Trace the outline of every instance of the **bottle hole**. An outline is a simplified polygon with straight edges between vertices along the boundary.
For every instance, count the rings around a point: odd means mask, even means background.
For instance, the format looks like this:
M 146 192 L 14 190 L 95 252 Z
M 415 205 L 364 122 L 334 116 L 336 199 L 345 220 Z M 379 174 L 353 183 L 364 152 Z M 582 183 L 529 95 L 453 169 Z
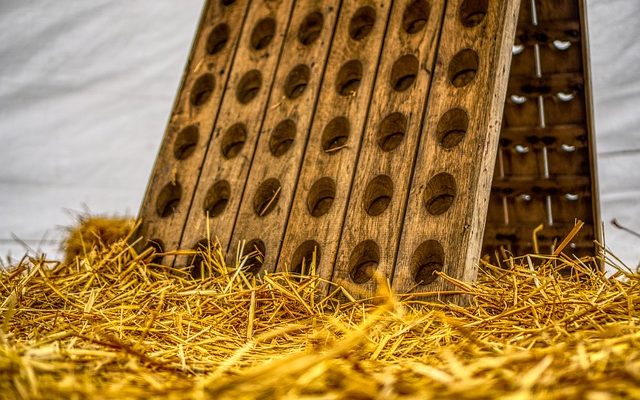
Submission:
M 227 130 L 223 136 L 221 143 L 221 149 L 223 156 L 227 159 L 231 159 L 235 157 L 239 154 L 243 147 L 247 139 L 247 130 L 246 126 L 242 123 L 236 123 Z
M 229 201 L 231 189 L 229 182 L 225 180 L 221 180 L 214 183 L 207 192 L 204 202 L 204 212 L 210 218 L 217 217 L 223 213 Z
M 479 64 L 479 59 L 477 54 L 474 50 L 468 49 L 464 49 L 455 55 L 449 65 L 448 74 L 450 82 L 456 87 L 460 88 L 469 84 L 476 76 Z
M 357 284 L 364 284 L 370 281 L 374 274 L 379 264 L 380 258 L 380 250 L 378 245 L 372 240 L 366 240 L 357 245 L 352 252 L 349 263 L 350 279 Z
M 241 257 L 243 260 L 246 259 L 243 266 L 246 272 L 251 275 L 258 275 L 263 267 L 266 253 L 266 247 L 263 241 L 259 239 L 253 239 L 245 244 L 243 250 Z
M 352 95 L 357 92 L 361 82 L 363 73 L 363 68 L 362 63 L 358 60 L 351 60 L 344 64 L 339 71 L 336 82 L 336 88 L 339 94 L 343 96 Z
M 336 185 L 333 179 L 329 177 L 323 177 L 314 183 L 309 192 L 307 199 L 308 212 L 314 217 L 318 218 L 328 213 L 334 201 L 336 193 Z
M 212 93 L 214 85 L 214 78 L 212 74 L 208 73 L 201 76 L 197 79 L 193 85 L 191 92 L 190 99 L 191 104 L 195 107 L 199 107 L 205 104 L 209 99 Z
M 170 216 L 174 213 L 178 206 L 180 202 L 182 194 L 182 188 L 180 184 L 176 182 L 171 182 L 164 186 L 159 195 L 156 204 L 156 209 L 158 216 L 162 218 L 166 218 Z
M 354 14 L 350 21 L 349 28 L 349 33 L 352 39 L 357 41 L 361 40 L 367 36 L 372 30 L 376 19 L 376 13 L 375 9 L 369 6 L 365 6 L 358 9 Z
M 292 146 L 294 142 L 296 134 L 296 125 L 294 121 L 290 119 L 287 119 L 280 122 L 274 129 L 270 138 L 269 145 L 271 154 L 276 157 L 279 157 L 285 154 Z
M 207 40 L 206 45 L 206 50 L 209 55 L 214 55 L 220 52 L 225 46 L 229 40 L 230 30 L 229 25 L 222 23 L 215 26 L 210 33 Z
M 436 137 L 441 146 L 446 149 L 450 149 L 458 145 L 464 138 L 467 132 L 469 122 L 467 112 L 464 110 L 457 107 L 446 112 L 441 118 L 438 124 Z
M 298 32 L 298 39 L 302 44 L 306 46 L 310 45 L 317 40 L 321 33 L 323 27 L 324 19 L 321 13 L 316 11 L 311 13 L 306 16 L 302 23 Z
M 457 195 L 457 188 L 455 178 L 449 173 L 444 172 L 436 175 L 430 180 L 426 187 L 424 196 L 426 209 L 431 215 L 435 216 L 443 214 L 451 207 Z
M 412 86 L 415 82 L 417 77 L 419 66 L 419 61 L 414 55 L 405 55 L 396 60 L 392 68 L 391 75 L 391 83 L 394 90 L 401 92 L 406 90 Z
M 391 151 L 397 148 L 403 141 L 406 134 L 407 122 L 406 117 L 402 114 L 398 112 L 394 112 L 385 117 L 381 123 L 378 132 L 377 142 L 380 148 L 384 151 Z
M 438 277 L 437 272 L 442 272 L 444 267 L 444 250 L 439 242 L 432 240 L 428 240 L 420 245 L 413 254 L 411 263 L 414 273 L 413 275 L 415 283 L 419 285 L 427 285 L 433 283 Z
M 294 253 L 291 264 L 292 267 L 291 272 L 302 275 L 309 275 L 312 269 L 312 264 L 315 262 L 316 271 L 320 263 L 321 255 L 320 245 L 315 240 L 307 240 L 298 247 Z
M 290 71 L 286 79 L 285 85 L 284 87 L 285 91 L 285 95 L 290 99 L 295 99 L 299 97 L 304 92 L 308 85 L 310 78 L 310 74 L 311 72 L 309 67 L 303 64 L 299 64 Z
M 403 14 L 402 26 L 405 32 L 410 34 L 414 34 L 424 29 L 428 21 L 431 9 L 429 4 L 423 0 L 418 0 L 410 3 L 406 8 Z
M 250 42 L 253 49 L 257 50 L 261 50 L 268 46 L 274 37 L 276 28 L 276 22 L 273 18 L 267 17 L 269 18 L 264 18 L 259 21 L 254 28 L 251 35 Z
M 257 216 L 262 217 L 266 216 L 274 210 L 279 200 L 281 192 L 281 185 L 279 181 L 273 177 L 263 182 L 259 187 L 253 199 L 254 210 Z
M 174 157 L 178 160 L 182 161 L 190 157 L 194 152 L 197 146 L 199 139 L 199 131 L 198 127 L 194 125 L 190 125 L 181 130 L 178 134 L 174 143 Z
M 330 121 L 325 128 L 322 135 L 322 148 L 327 153 L 335 153 L 345 147 L 350 134 L 350 122 L 345 116 L 339 116 Z
M 484 20 L 488 10 L 488 0 L 465 0 L 462 4 L 460 8 L 460 19 L 463 25 L 468 28 L 474 27 L 480 24 Z
M 244 75 L 239 82 L 236 94 L 238 101 L 243 104 L 247 104 L 256 97 L 258 93 L 262 83 L 262 77 L 260 72 L 256 70 L 251 70 Z
M 363 202 L 364 208 L 368 215 L 375 216 L 382 214 L 388 207 L 393 197 L 393 182 L 389 176 L 385 175 L 379 175 L 369 182 L 365 190 Z

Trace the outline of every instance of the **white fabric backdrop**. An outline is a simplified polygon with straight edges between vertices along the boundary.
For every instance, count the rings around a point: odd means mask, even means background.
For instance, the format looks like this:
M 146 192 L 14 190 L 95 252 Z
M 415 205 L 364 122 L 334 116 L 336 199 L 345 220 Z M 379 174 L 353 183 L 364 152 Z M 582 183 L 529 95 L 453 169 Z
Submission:
M 0 256 L 6 261 L 9 254 L 14 260 L 25 254 L 25 246 L 56 256 L 63 226 L 73 225 L 75 213 L 86 208 L 93 213 L 132 215 L 137 213 L 164 130 L 204 0 L 0 0 Z M 640 47 L 639 0 L 589 0 L 592 61 L 596 111 L 602 208 L 608 246 L 630 266 L 636 266 L 640 258 L 640 239 L 612 227 L 609 221 L 614 218 L 640 232 Z

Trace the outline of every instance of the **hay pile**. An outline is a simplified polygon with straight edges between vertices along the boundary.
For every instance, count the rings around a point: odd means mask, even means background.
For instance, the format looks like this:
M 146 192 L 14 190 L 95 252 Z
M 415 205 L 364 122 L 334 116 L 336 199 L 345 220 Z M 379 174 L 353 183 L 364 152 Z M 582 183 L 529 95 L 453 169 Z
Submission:
M 83 398 L 376 399 L 583 398 L 587 399 L 640 398 L 640 275 L 628 271 L 611 278 L 592 271 L 583 260 L 570 260 L 565 257 L 517 259 L 508 270 L 485 265 L 478 284 L 472 286 L 459 283 L 459 289 L 475 296 L 472 305 L 465 308 L 437 303 L 428 304 L 387 294 L 379 304 L 352 303 L 339 305 L 333 298 L 318 299 L 313 289 L 320 283 L 317 278 L 275 274 L 258 281 L 233 268 L 224 268 L 219 250 L 203 254 L 209 268 L 224 274 L 197 282 L 176 270 L 154 265 L 152 253 L 137 254 L 121 240 L 98 251 L 86 251 L 86 255 L 69 264 L 30 260 L 0 274 L 0 398 Z M 563 274 L 560 270 L 570 265 L 575 273 Z

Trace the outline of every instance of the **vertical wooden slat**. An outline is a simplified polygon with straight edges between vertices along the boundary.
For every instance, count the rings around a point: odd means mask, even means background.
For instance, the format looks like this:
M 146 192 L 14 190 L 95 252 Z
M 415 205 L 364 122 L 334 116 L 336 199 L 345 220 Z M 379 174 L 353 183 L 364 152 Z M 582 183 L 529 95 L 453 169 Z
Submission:
M 302 161 L 333 35 L 340 3 L 338 0 L 310 0 L 297 3 L 291 19 L 291 27 L 287 36 L 264 123 L 257 145 L 255 155 L 248 178 L 245 191 L 236 222 L 228 256 L 230 264 L 239 253 L 238 246 L 244 245 L 244 254 L 253 252 L 257 247 L 262 254 L 245 262 L 245 267 L 257 273 L 263 265 L 269 270 L 275 269 L 277 259 L 293 197 L 298 175 Z M 261 211 L 255 204 L 266 201 L 258 197 L 262 195 L 260 188 L 266 181 L 277 179 L 281 189 L 273 206 Z
M 211 144 L 207 152 L 181 241 L 181 249 L 194 248 L 205 239 L 217 240 L 225 250 L 230 240 L 235 219 L 237 214 L 262 123 L 287 30 L 294 0 L 255 1 L 249 9 L 243 28 L 228 85 L 214 129 Z M 181 266 L 187 263 L 187 259 L 178 261 Z
M 347 212 L 332 280 L 346 287 L 361 283 L 352 290 L 353 295 L 368 295 L 375 291 L 377 280 L 372 277 L 374 271 L 390 280 L 394 265 L 411 177 L 420 136 L 424 111 L 429 91 L 444 13 L 444 2 L 423 0 L 415 1 L 404 0 L 394 3 L 380 63 L 378 75 L 366 124 L 364 137 Z
M 139 247 L 151 245 L 160 250 L 174 250 L 178 247 L 180 237 L 198 179 L 198 172 L 206 153 L 213 127 L 224 93 L 248 4 L 248 0 L 238 0 L 228 6 L 217 0 L 211 0 L 205 5 L 194 42 L 163 141 L 153 170 L 139 216 L 143 222 L 138 234 L 142 238 Z M 172 259 L 157 260 L 172 265 Z
M 421 142 L 410 192 L 392 288 L 399 292 L 417 291 L 452 290 L 452 286 L 435 273 L 441 271 L 457 279 L 472 281 L 476 278 L 479 257 L 495 160 L 518 10 L 519 0 L 482 2 L 478 1 L 448 0 L 440 45 Z M 463 137 L 461 141 L 450 146 L 446 140 L 452 134 Z M 486 16 L 469 6 L 488 5 Z M 452 295 L 451 299 L 464 300 L 458 296 Z
M 337 249 L 342 224 L 373 86 L 390 9 L 389 2 L 378 2 L 367 0 L 345 2 L 342 6 L 310 135 L 278 264 L 280 270 L 287 268 L 294 271 L 310 264 L 309 260 L 315 250 L 319 276 L 330 279 Z

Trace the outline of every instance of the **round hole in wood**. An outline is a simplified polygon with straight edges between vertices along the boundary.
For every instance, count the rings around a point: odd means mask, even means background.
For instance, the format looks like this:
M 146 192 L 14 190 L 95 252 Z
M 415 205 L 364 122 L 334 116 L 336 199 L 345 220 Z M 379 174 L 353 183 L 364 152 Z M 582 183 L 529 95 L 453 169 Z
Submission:
M 453 86 L 460 88 L 469 84 L 476 76 L 479 64 L 479 58 L 477 53 L 471 49 L 464 49 L 457 53 L 450 62 L 448 70 L 448 77 Z
M 380 248 L 373 240 L 367 240 L 358 244 L 354 249 L 350 257 L 349 264 L 350 277 L 353 282 L 359 284 L 364 284 L 370 281 L 374 274 L 379 264 L 380 258 Z
M 460 8 L 459 17 L 464 27 L 470 28 L 478 25 L 484 20 L 488 10 L 488 4 L 489 0 L 465 0 L 462 4 Z
M 348 119 L 342 115 L 331 120 L 323 130 L 322 139 L 322 148 L 327 153 L 333 154 L 345 147 L 350 134 L 350 123 Z
M 385 117 L 380 124 L 377 137 L 378 146 L 384 151 L 391 151 L 397 148 L 403 141 L 406 133 L 407 123 L 406 117 L 402 113 L 394 112 Z
M 276 26 L 276 22 L 272 17 L 268 17 L 260 20 L 253 29 L 250 40 L 251 47 L 256 50 L 261 50 L 268 46 L 273 39 L 275 35 Z
M 166 184 L 160 192 L 156 204 L 156 210 L 159 217 L 164 218 L 171 216 L 174 213 L 180 202 L 182 194 L 182 188 L 180 184 L 176 182 L 171 182 Z
M 429 18 L 431 9 L 429 3 L 424 0 L 417 0 L 411 2 L 405 9 L 403 15 L 402 26 L 404 31 L 410 34 L 414 34 L 425 28 Z
M 244 262 L 244 266 L 245 270 L 248 274 L 255 275 L 259 274 L 263 266 L 266 253 L 266 247 L 263 241 L 259 239 L 253 239 L 245 244 L 242 254 L 243 260 L 246 256 L 246 261 Z
M 229 182 L 225 180 L 221 180 L 214 183 L 208 190 L 204 200 L 204 213 L 210 218 L 217 217 L 223 213 L 229 201 L 231 189 Z
M 362 63 L 358 60 L 350 60 L 341 67 L 338 73 L 336 81 L 336 89 L 339 94 L 343 96 L 352 95 L 356 93 L 360 85 L 362 79 L 363 69 Z
M 247 130 L 246 126 L 242 123 L 237 123 L 232 126 L 225 132 L 221 141 L 221 149 L 223 156 L 227 159 L 231 159 L 235 157 L 239 154 L 243 147 L 247 139 Z
M 280 182 L 275 178 L 270 178 L 263 182 L 259 187 L 254 196 L 253 203 L 255 214 L 263 218 L 274 210 L 280 198 L 281 186 Z
M 290 99 L 295 99 L 302 95 L 302 94 L 306 89 L 308 85 L 310 78 L 310 74 L 311 72 L 309 67 L 303 64 L 299 64 L 290 71 L 286 79 L 284 87 L 285 95 Z
M 239 102 L 243 104 L 247 104 L 256 97 L 258 93 L 262 83 L 262 78 L 261 73 L 257 70 L 252 70 L 244 74 L 239 83 L 236 91 L 236 95 Z
M 379 175 L 369 182 L 365 190 L 363 201 L 364 208 L 368 215 L 375 216 L 382 214 L 388 207 L 392 199 L 394 187 L 393 182 L 389 176 L 385 175 Z
M 220 23 L 213 28 L 210 33 L 207 39 L 206 46 L 206 50 L 209 55 L 214 55 L 221 51 L 225 46 L 229 39 L 230 31 L 229 26 L 225 23 Z
M 152 239 L 147 242 L 147 247 L 152 249 L 154 251 L 150 260 L 150 263 L 155 264 L 162 264 L 164 257 L 160 254 L 164 253 L 165 249 L 164 242 L 159 239 Z
M 176 137 L 174 144 L 174 157 L 178 160 L 184 160 L 191 156 L 194 152 L 196 148 L 199 138 L 199 131 L 198 127 L 194 125 L 191 125 L 184 128 L 180 131 Z
M 214 85 L 214 78 L 212 74 L 206 73 L 198 78 L 193 85 L 191 90 L 190 97 L 190 101 L 193 106 L 199 107 L 205 104 L 209 99 L 213 91 Z
M 391 84 L 394 90 L 401 92 L 406 90 L 412 86 L 415 82 L 417 77 L 419 66 L 419 60 L 414 56 L 409 54 L 401 57 L 394 63 L 391 72 Z
M 326 214 L 330 209 L 334 201 L 336 193 L 336 185 L 334 180 L 329 177 L 323 177 L 314 183 L 309 192 L 307 199 L 308 212 L 314 217 L 320 217 Z
M 311 13 L 307 15 L 301 24 L 298 33 L 298 39 L 302 44 L 306 46 L 310 45 L 317 40 L 321 33 L 323 26 L 324 20 L 323 16 L 320 12 L 316 11 Z
M 460 108 L 453 108 L 446 112 L 441 118 L 438 124 L 436 136 L 439 143 L 444 149 L 450 149 L 458 145 L 464 138 L 467 132 L 469 123 L 468 115 L 466 111 Z
M 376 19 L 376 11 L 373 7 L 369 6 L 365 6 L 358 9 L 354 14 L 350 21 L 349 28 L 349 33 L 352 39 L 359 41 L 366 37 L 372 30 Z
M 235 0 L 221 0 L 221 4 L 224 6 L 229 6 L 235 3 Z
M 316 271 L 319 264 L 320 264 L 321 256 L 321 250 L 319 244 L 313 240 L 307 240 L 298 247 L 294 253 L 291 263 L 291 272 L 303 275 L 310 274 L 314 260 L 315 258 L 315 263 Z
M 433 283 L 438 277 L 437 272 L 443 272 L 445 258 L 444 251 L 440 243 L 433 240 L 429 240 L 424 242 L 417 248 L 412 257 L 411 264 L 415 283 L 419 285 L 427 285 Z
M 280 122 L 273 131 L 269 141 L 269 146 L 271 154 L 276 157 L 279 157 L 283 155 L 290 149 L 294 142 L 296 134 L 296 123 L 291 119 L 287 119 Z
M 436 216 L 445 213 L 452 205 L 457 195 L 457 186 L 454 178 L 450 173 L 442 172 L 433 177 L 426 186 L 424 195 L 425 207 L 430 214 Z

